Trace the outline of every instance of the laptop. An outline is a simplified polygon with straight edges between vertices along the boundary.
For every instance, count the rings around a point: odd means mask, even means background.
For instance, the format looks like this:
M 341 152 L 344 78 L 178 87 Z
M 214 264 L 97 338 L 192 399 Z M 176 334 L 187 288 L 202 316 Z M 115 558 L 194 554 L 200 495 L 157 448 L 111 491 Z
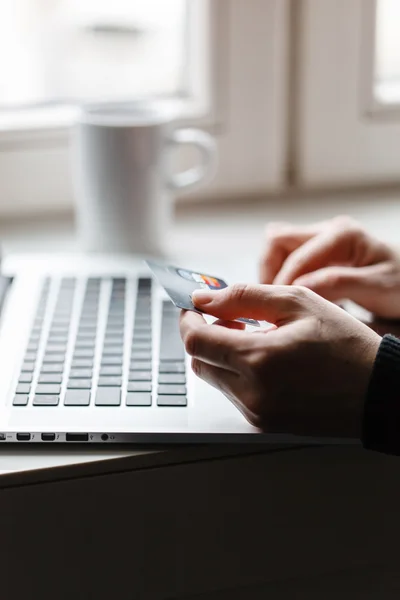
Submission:
M 25 443 L 148 444 L 216 442 L 273 443 L 319 442 L 296 436 L 265 434 L 252 426 L 224 395 L 194 375 L 179 334 L 179 312 L 152 276 L 144 261 L 118 257 L 44 257 L 6 262 L 1 281 L 0 366 L 0 443 Z

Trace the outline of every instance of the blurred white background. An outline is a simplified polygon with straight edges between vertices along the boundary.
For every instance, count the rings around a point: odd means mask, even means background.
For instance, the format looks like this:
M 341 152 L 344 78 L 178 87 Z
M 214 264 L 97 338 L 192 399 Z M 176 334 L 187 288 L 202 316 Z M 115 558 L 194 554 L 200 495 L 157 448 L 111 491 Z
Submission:
M 32 0 L 14 0 L 2 5 L 0 24 L 0 102 L 2 106 L 12 107 L 37 103 L 48 103 L 98 99 L 128 98 L 139 95 L 152 94 L 178 94 L 183 81 L 186 51 L 185 44 L 186 0 L 145 0 L 134 2 L 127 0 Z
M 219 174 L 213 184 L 188 198 L 197 200 L 260 197 L 296 190 L 327 190 L 400 185 L 400 4 L 399 0 L 124 0 L 16 0 L 2 3 L 0 23 L 0 214 L 12 216 L 70 209 L 74 203 L 68 164 L 69 142 L 76 106 L 85 101 L 127 100 L 146 95 L 180 99 L 183 123 L 204 127 L 216 136 L 220 158 Z M 189 154 L 178 158 L 185 166 L 193 159 Z
M 384 102 L 395 103 L 400 103 L 400 2 L 397 0 L 378 0 L 377 9 L 376 36 L 376 66 L 375 70 L 376 84 L 376 94 L 378 98 Z

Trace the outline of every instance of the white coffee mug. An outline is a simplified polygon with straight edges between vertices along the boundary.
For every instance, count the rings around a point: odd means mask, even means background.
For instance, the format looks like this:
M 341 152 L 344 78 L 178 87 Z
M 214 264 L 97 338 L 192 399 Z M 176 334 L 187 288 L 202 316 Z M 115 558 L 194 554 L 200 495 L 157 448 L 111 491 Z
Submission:
M 75 127 L 72 145 L 73 153 L 73 176 L 75 192 L 77 225 L 84 250 L 97 252 L 130 252 L 148 255 L 161 255 L 166 251 L 172 212 L 172 196 L 174 191 L 188 189 L 210 180 L 216 172 L 216 145 L 214 139 L 206 132 L 196 129 L 175 129 L 174 124 L 174 108 L 156 102 L 142 101 L 128 104 L 95 105 L 83 107 Z M 189 144 L 199 148 L 202 158 L 201 164 L 186 171 L 173 175 L 171 149 L 181 144 Z

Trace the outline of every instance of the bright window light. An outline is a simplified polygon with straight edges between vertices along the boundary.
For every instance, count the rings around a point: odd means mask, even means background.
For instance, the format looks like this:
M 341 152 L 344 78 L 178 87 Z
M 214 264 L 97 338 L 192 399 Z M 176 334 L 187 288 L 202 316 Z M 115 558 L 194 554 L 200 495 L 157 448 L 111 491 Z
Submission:
M 375 59 L 375 96 L 378 102 L 386 104 L 400 104 L 400 0 L 377 0 L 376 38 Z
M 186 55 L 187 0 L 10 0 L 2 3 L 0 25 L 0 109 L 22 107 L 33 105 L 72 104 L 84 100 L 125 100 L 148 95 L 173 95 L 181 92 L 185 81 Z

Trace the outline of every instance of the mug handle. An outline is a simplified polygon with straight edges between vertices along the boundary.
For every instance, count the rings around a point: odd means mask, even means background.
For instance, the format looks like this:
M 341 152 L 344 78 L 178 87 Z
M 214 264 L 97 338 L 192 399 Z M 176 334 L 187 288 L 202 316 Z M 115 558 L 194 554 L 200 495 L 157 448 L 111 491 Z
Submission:
M 177 174 L 171 176 L 169 180 L 170 187 L 174 190 L 187 190 L 196 187 L 199 183 L 203 183 L 209 181 L 214 177 L 217 167 L 217 152 L 216 143 L 213 137 L 207 133 L 198 129 L 187 128 L 175 130 L 170 136 L 170 142 L 175 145 L 187 144 L 195 146 L 200 150 L 202 158 L 201 164 Z

